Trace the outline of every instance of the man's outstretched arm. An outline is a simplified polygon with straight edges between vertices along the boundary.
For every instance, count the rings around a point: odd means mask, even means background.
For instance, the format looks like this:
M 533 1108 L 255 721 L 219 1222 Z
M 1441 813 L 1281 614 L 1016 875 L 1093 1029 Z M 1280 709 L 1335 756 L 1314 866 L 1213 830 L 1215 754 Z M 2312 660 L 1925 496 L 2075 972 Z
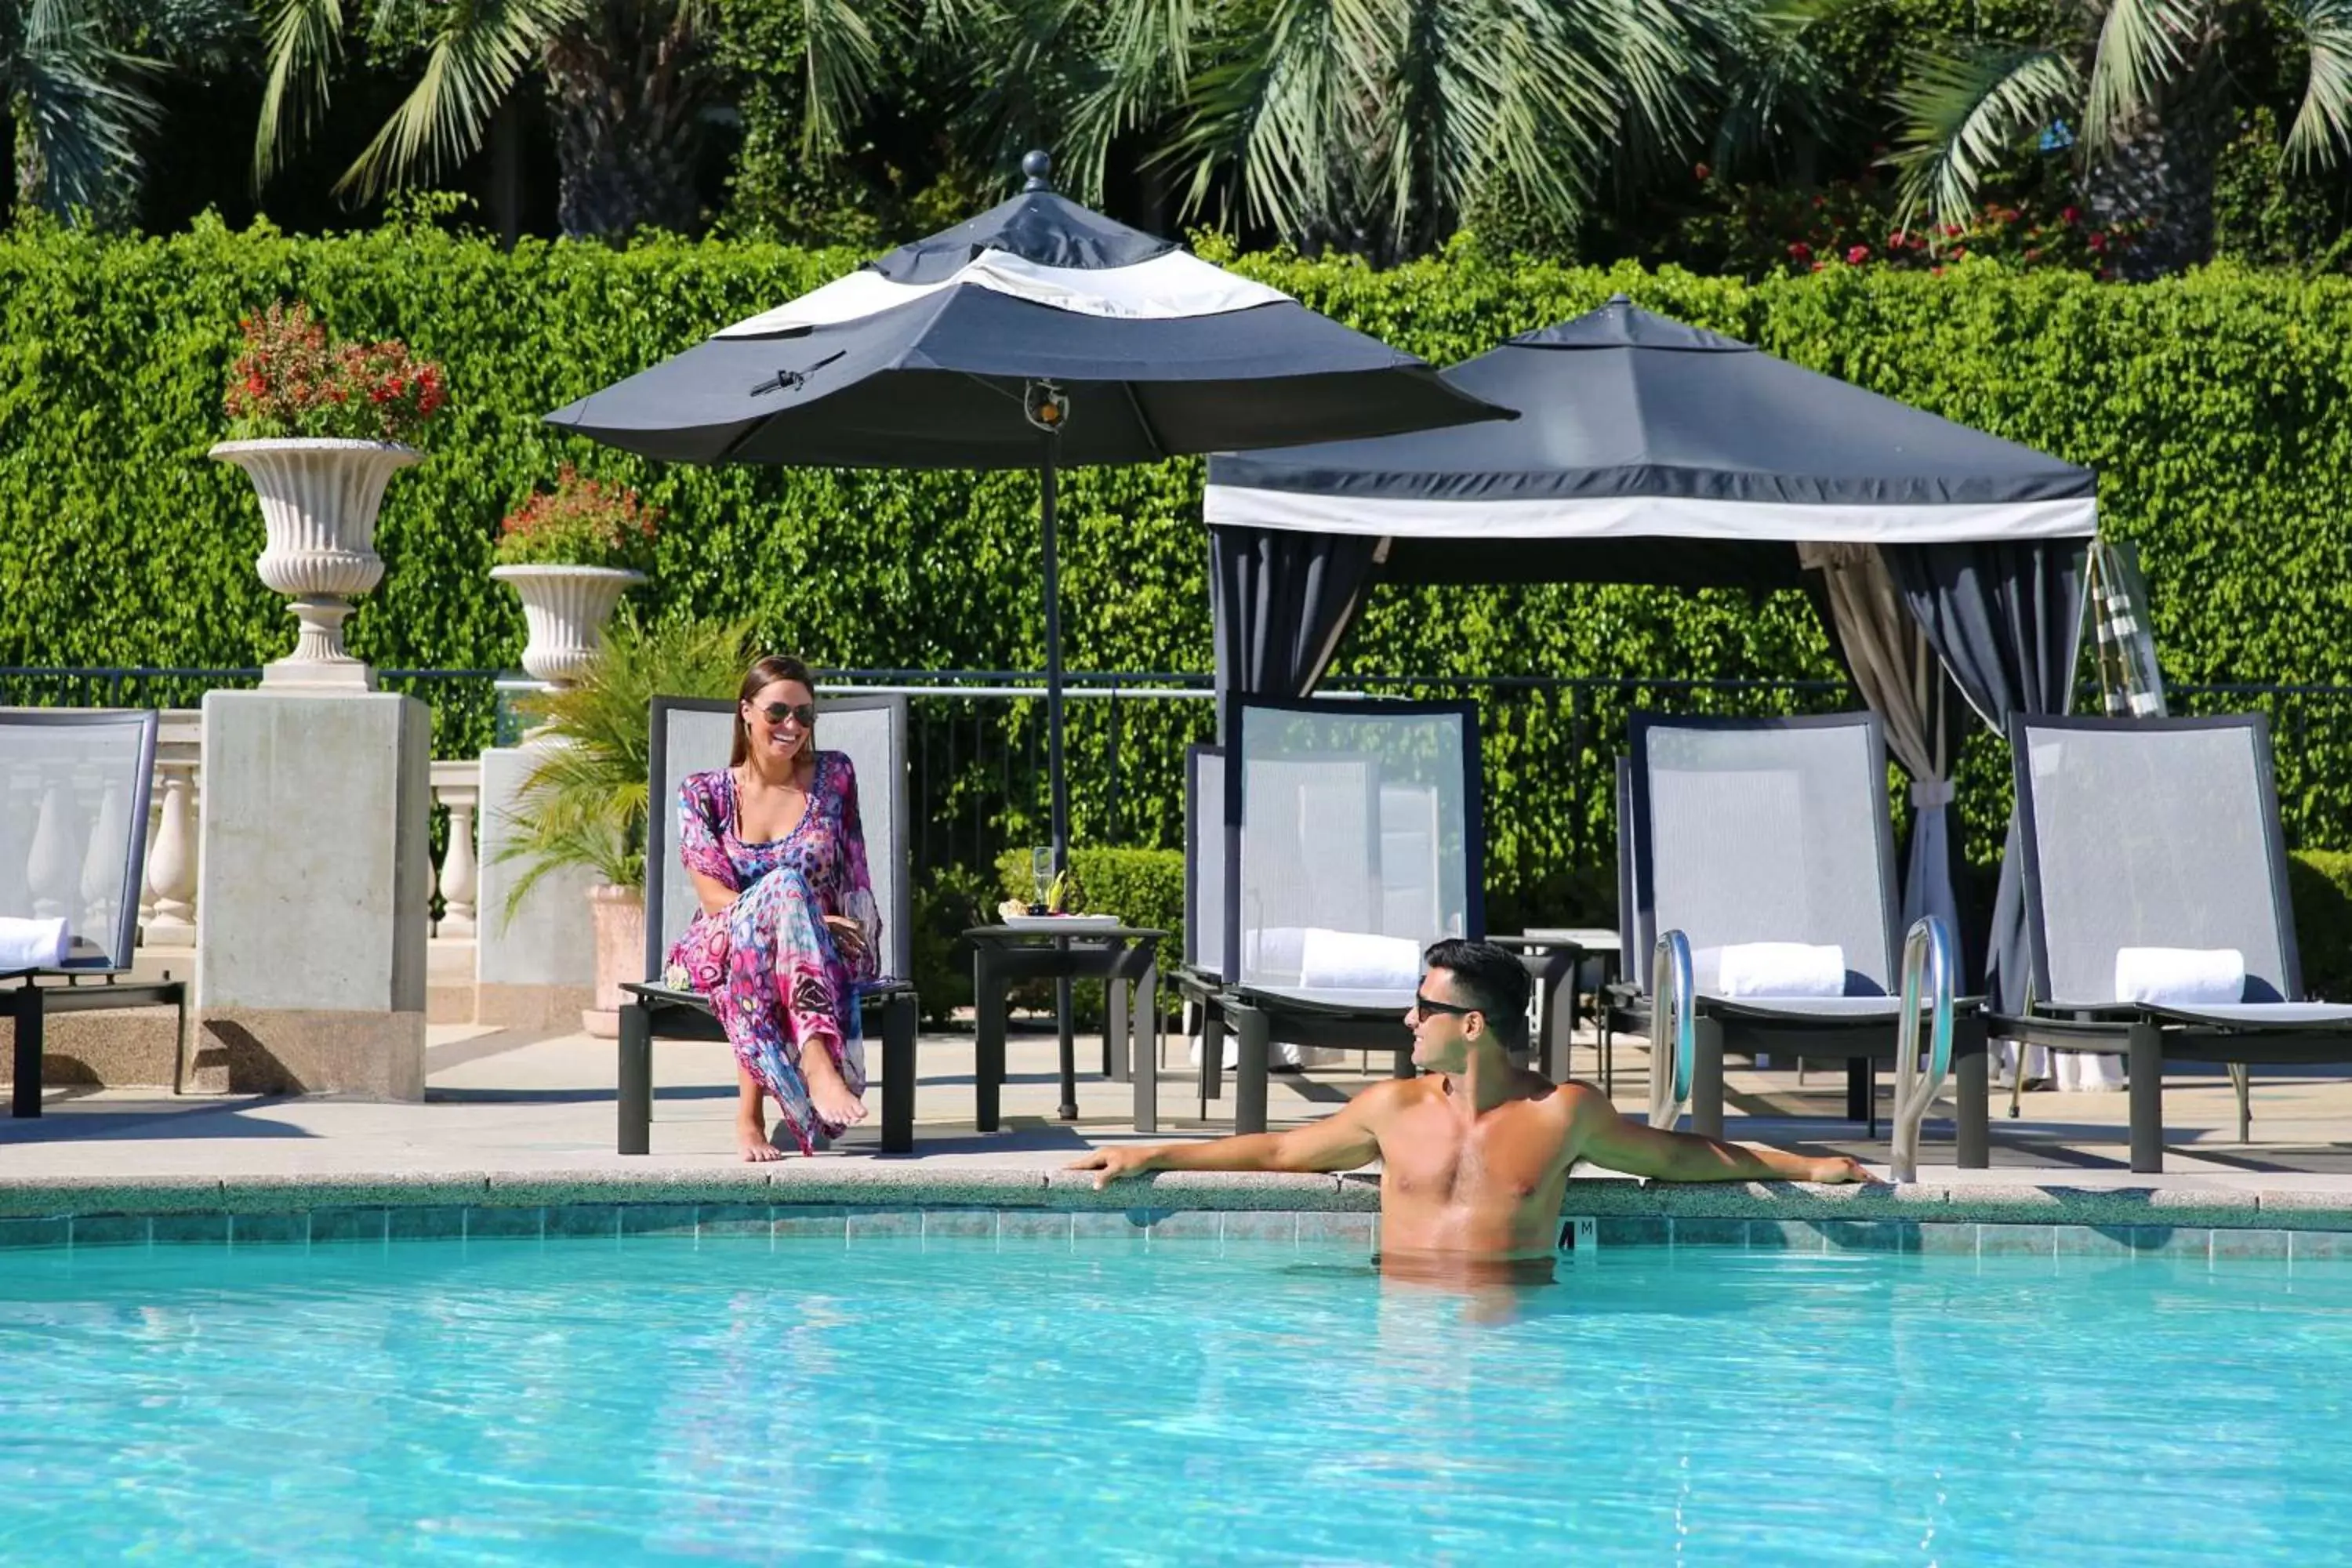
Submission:
M 1621 1114 L 1597 1091 L 1586 1089 L 1577 1109 L 1574 1134 L 1578 1157 L 1615 1172 L 1667 1181 L 1785 1180 L 1835 1184 L 1869 1180 L 1860 1163 L 1846 1156 L 1811 1157 L 1778 1150 L 1740 1145 L 1692 1134 L 1660 1131 Z
M 1329 1117 L 1277 1133 L 1245 1134 L 1202 1142 L 1165 1143 L 1149 1146 L 1108 1146 L 1070 1163 L 1069 1169 L 1097 1171 L 1096 1187 L 1099 1190 L 1117 1178 L 1158 1170 L 1330 1173 L 1355 1169 L 1378 1157 L 1377 1120 L 1393 1091 L 1384 1083 L 1364 1091 Z

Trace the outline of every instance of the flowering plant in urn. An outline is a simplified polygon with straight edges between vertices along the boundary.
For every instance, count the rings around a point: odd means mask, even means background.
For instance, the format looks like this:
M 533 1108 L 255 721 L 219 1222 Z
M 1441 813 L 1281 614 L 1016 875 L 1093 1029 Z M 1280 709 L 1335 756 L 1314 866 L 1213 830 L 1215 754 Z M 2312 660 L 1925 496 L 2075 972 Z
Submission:
M 293 654 L 266 667 L 264 685 L 373 690 L 373 672 L 344 649 L 341 623 L 352 613 L 349 596 L 367 592 L 383 578 L 383 563 L 373 548 L 373 530 L 383 490 L 392 474 L 421 458 L 408 440 L 448 401 L 442 369 L 395 341 L 332 342 L 304 304 L 280 302 L 240 322 L 244 345 L 230 367 L 224 402 L 235 438 L 213 447 L 210 456 L 246 470 L 260 499 L 268 541 L 257 568 L 266 585 L 289 597 L 299 629 Z
M 622 593 L 645 579 L 660 512 L 646 505 L 634 489 L 585 478 L 566 463 L 551 491 L 536 491 L 503 521 L 492 578 L 510 584 L 523 601 L 528 636 L 521 664 L 531 677 L 558 687 L 572 683 L 590 665 Z
M 441 366 L 417 358 L 398 340 L 332 342 L 304 304 L 278 303 L 240 323 L 245 347 L 232 366 L 225 403 L 234 437 L 301 437 L 346 438 L 408 444 L 448 401 Z
M 645 504 L 634 489 L 584 478 L 569 463 L 561 466 L 554 489 L 536 491 L 503 520 L 496 554 L 499 565 L 587 565 L 641 571 L 650 564 L 651 547 L 662 512 Z

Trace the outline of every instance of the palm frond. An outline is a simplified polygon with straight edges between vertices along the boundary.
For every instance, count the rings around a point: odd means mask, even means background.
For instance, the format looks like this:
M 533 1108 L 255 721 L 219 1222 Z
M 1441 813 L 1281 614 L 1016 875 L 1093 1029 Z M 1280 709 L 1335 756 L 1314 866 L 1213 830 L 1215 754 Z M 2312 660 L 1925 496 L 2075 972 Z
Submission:
M 334 186 L 373 197 L 395 185 L 435 178 L 478 151 L 499 106 L 551 41 L 585 16 L 584 0 L 471 0 L 449 5 L 428 49 L 422 77 L 407 97 Z
M 2052 46 L 1956 44 L 1915 54 L 1911 72 L 1895 97 L 1903 121 L 1902 149 L 1892 161 L 1902 175 L 1898 221 L 1907 226 L 1924 211 L 1947 223 L 1959 221 L 1971 210 L 1977 192 L 1996 163 L 2027 134 L 2048 124 L 2080 91 L 2080 74 L 2069 56 Z
M 100 10 L 84 0 L 31 0 L 23 12 L 9 89 L 20 134 L 29 144 L 40 178 L 36 198 L 45 209 L 61 216 L 93 204 L 110 179 L 135 174 L 141 163 L 137 136 L 157 124 L 162 110 L 140 81 L 158 68 L 155 63 L 114 48 L 107 41 Z
M 1377 108 L 1394 50 L 1389 6 L 1373 0 L 1275 0 L 1263 25 L 1234 52 L 1195 76 L 1188 125 L 1168 149 L 1171 162 L 1190 164 L 1187 211 L 1203 209 L 1222 175 L 1231 170 L 1245 213 L 1294 237 L 1347 220 L 1352 191 L 1341 172 L 1377 162 Z
M 509 920 L 541 878 L 562 868 L 583 867 L 606 882 L 641 887 L 651 759 L 649 708 L 656 696 L 731 697 L 751 658 L 747 628 L 739 623 L 664 622 L 647 627 L 626 611 L 608 634 L 588 674 L 577 684 L 536 700 L 538 754 L 520 790 L 497 860 L 523 867 L 501 917 Z
M 340 54 L 345 18 L 342 0 L 281 0 L 267 33 L 265 90 L 257 129 L 251 178 L 257 190 L 285 159 L 289 121 L 296 138 L 308 135 L 328 101 L 331 72 Z
M 1769 0 L 1760 6 L 1709 6 L 1706 42 L 1722 61 L 1721 108 L 1713 140 L 1714 163 L 1729 168 L 1764 160 L 1787 145 L 1800 129 L 1825 142 L 1835 137 L 1849 112 L 1837 98 L 1843 75 L 1819 47 L 1822 32 L 1871 0 Z
M 2285 142 L 2288 160 L 2307 170 L 2332 166 L 2342 153 L 2352 150 L 2352 0 L 2286 0 L 2284 8 L 2308 51 L 2309 61 L 2305 95 Z
M 2108 0 L 2093 59 L 2084 115 L 2085 148 L 2095 151 L 2108 146 L 2122 125 L 2150 103 L 2164 84 L 2183 69 L 2203 22 L 2208 0 Z
M 908 36 L 901 0 L 802 0 L 805 100 L 803 119 L 802 156 L 810 162 L 842 148 L 848 130 L 866 106 L 883 72 L 885 58 L 903 45 Z
M 1080 69 L 1064 142 L 1066 183 L 1085 199 L 1100 199 L 1113 143 L 1121 135 L 1149 128 L 1174 111 L 1192 91 L 1196 49 L 1206 38 L 1206 19 L 1196 0 L 1061 0 L 1066 16 L 1085 16 L 1088 30 L 1083 47 L 1072 52 Z

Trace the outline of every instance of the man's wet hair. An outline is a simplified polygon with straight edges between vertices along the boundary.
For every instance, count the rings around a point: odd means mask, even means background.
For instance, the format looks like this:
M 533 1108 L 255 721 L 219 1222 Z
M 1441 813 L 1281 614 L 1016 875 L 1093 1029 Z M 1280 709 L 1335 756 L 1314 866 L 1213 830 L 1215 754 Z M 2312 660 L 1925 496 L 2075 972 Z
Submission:
M 1479 1009 L 1507 1050 L 1525 1049 L 1530 981 L 1518 956 L 1491 942 L 1446 938 L 1431 945 L 1423 954 L 1426 966 L 1448 971 L 1460 1003 Z

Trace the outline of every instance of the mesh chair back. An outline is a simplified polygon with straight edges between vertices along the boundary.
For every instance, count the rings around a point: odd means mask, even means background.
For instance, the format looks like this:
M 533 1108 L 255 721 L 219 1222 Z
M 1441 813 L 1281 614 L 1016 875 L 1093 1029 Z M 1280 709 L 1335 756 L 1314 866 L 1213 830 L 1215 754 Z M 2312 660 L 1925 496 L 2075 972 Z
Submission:
M 1646 987 L 1649 982 L 1653 937 L 1643 925 L 1643 910 L 1636 886 L 1635 836 L 1633 825 L 1633 758 L 1629 754 L 1620 754 L 1615 761 L 1616 819 L 1618 834 L 1617 885 L 1621 977 Z
M 2034 719 L 2013 721 L 2011 731 L 2023 842 L 2029 930 L 2036 997 L 2053 1005 L 2113 1004 L 2116 952 L 2121 947 L 2236 948 L 2246 960 L 2245 1002 L 2300 1001 L 2302 993 L 2265 718 L 2252 714 L 2223 718 L 2157 720 Z
M 1246 984 L 1300 984 L 1300 952 L 1307 928 L 1409 939 L 1420 946 L 1446 936 L 1484 935 L 1475 714 L 1468 704 L 1239 700 L 1228 718 L 1224 785 L 1227 869 L 1223 974 Z
M 66 920 L 71 938 L 66 969 L 107 972 L 129 968 L 134 955 L 159 715 L 152 710 L 0 710 L 0 917 Z
M 818 748 L 847 754 L 856 774 L 862 827 L 875 901 L 884 925 L 881 955 L 885 974 L 902 979 L 911 974 L 910 883 L 908 862 L 908 783 L 905 700 L 902 696 L 845 694 L 819 697 Z M 661 698 L 653 704 L 646 881 L 647 923 L 646 975 L 658 981 L 665 955 L 700 908 L 692 882 L 677 860 L 677 790 L 688 774 L 727 766 L 736 722 L 736 704 L 731 701 Z
M 1679 928 L 1691 942 L 1699 989 L 1716 989 L 1718 951 L 1727 945 L 1761 942 L 1837 944 L 1845 954 L 1848 995 L 1886 995 L 1894 979 L 1894 943 L 1898 905 L 1882 731 L 1874 716 L 1865 713 L 1799 719 L 1720 720 L 1637 715 L 1632 723 L 1635 934 Z
M 1225 857 L 1223 852 L 1224 753 L 1221 747 L 1196 745 L 1187 749 L 1185 900 L 1183 914 L 1183 962 L 1187 966 L 1213 976 L 1222 975 L 1224 959 Z

